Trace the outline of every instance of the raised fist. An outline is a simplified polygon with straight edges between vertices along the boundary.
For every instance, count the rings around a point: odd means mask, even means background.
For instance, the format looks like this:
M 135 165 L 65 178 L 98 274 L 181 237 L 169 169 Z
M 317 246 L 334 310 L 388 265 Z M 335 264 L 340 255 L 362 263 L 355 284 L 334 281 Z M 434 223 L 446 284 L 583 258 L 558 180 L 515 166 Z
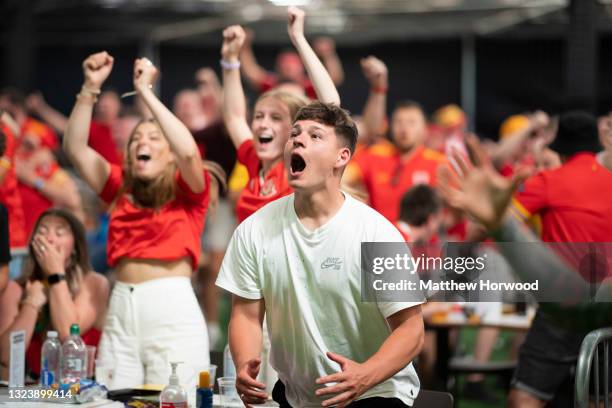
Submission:
M 25 103 L 28 110 L 32 112 L 39 112 L 42 107 L 46 105 L 46 103 L 42 94 L 40 91 L 36 91 L 27 96 Z
M 82 65 L 85 79 L 85 86 L 96 89 L 100 89 L 105 80 L 108 78 L 112 69 L 114 61 L 113 57 L 105 51 L 90 55 L 87 59 L 85 59 Z
M 319 57 L 323 58 L 331 56 L 335 54 L 335 43 L 333 39 L 329 37 L 319 37 L 314 40 L 313 44 L 313 48 Z
M 304 28 L 305 12 L 297 7 L 288 7 L 288 33 L 291 40 L 293 41 L 298 38 L 304 36 Z
M 151 61 L 146 58 L 140 58 L 135 60 L 134 67 L 134 73 L 133 80 L 134 86 L 137 91 L 142 91 L 151 88 L 157 77 L 159 73 L 158 69 L 153 65 Z
M 387 67 L 383 61 L 373 56 L 369 56 L 360 60 L 363 74 L 366 78 L 372 87 L 388 87 L 388 74 Z
M 223 42 L 221 52 L 222 58 L 227 61 L 236 61 L 239 57 L 240 51 L 245 41 L 246 35 L 244 29 L 238 25 L 234 25 L 227 28 L 223 31 Z

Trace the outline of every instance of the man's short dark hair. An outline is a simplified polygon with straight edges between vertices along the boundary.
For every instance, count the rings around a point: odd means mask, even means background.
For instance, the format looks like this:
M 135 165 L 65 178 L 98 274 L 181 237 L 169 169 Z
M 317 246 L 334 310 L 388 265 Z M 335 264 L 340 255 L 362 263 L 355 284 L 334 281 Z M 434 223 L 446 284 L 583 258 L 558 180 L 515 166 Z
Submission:
M 442 204 L 438 195 L 434 189 L 427 185 L 416 185 L 406 192 L 402 198 L 400 206 L 400 220 L 412 226 L 422 226 L 427 222 L 430 216 L 440 211 Z
M 342 138 L 346 143 L 346 145 L 350 150 L 352 156 L 356 147 L 358 133 L 357 128 L 348 111 L 332 103 L 324 103 L 317 101 L 309 104 L 301 108 L 295 116 L 294 122 L 302 120 L 312 120 L 328 126 L 333 127 L 337 136 Z
M 415 101 L 409 100 L 404 100 L 397 103 L 396 104 L 393 111 L 394 112 L 401 109 L 414 109 L 419 110 L 425 117 L 425 112 L 422 106 L 422 105 Z
M 592 114 L 584 111 L 569 111 L 560 116 L 557 134 L 550 146 L 552 150 L 564 156 L 570 156 L 582 151 L 591 152 L 598 152 L 601 148 L 599 140 L 599 136 L 597 120 Z
M 12 87 L 6 87 L 0 90 L 0 97 L 7 98 L 11 105 L 17 106 L 22 108 L 25 107 L 25 96 L 23 92 L 16 88 L 11 86 Z

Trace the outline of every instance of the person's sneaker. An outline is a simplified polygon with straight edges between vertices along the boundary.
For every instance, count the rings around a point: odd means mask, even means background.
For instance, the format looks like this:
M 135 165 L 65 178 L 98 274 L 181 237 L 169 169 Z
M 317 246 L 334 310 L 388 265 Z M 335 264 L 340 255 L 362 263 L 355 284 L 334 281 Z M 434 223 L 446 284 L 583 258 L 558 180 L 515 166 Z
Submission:
M 476 382 L 467 381 L 464 386 L 462 396 L 467 399 L 476 400 L 485 403 L 493 405 L 499 402 L 499 400 L 485 385 L 484 381 L 480 381 Z

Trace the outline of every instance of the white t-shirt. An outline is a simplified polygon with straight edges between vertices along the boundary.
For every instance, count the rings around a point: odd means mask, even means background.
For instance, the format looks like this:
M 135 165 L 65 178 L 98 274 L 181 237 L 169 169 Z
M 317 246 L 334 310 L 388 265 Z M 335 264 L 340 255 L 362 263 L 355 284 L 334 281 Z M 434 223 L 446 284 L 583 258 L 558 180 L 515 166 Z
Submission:
M 366 205 L 345 194 L 346 199 L 338 212 L 323 226 L 313 231 L 307 230 L 298 219 L 294 209 L 294 195 L 283 197 L 265 206 L 244 221 L 235 231 L 228 247 L 216 285 L 245 299 L 265 299 L 267 323 L 271 341 L 271 363 L 285 386 L 287 399 L 293 407 L 321 406 L 321 402 L 331 396 L 317 397 L 314 392 L 323 386 L 314 383 L 317 378 L 341 371 L 340 366 L 325 355 L 328 350 L 362 363 L 376 353 L 391 331 L 385 318 L 401 310 L 421 303 L 389 303 L 361 302 L 360 258 L 361 242 L 403 242 L 401 235 L 394 226 L 381 215 Z M 393 377 L 364 393 L 359 399 L 375 396 L 400 399 L 410 406 L 419 391 L 420 382 L 411 363 Z

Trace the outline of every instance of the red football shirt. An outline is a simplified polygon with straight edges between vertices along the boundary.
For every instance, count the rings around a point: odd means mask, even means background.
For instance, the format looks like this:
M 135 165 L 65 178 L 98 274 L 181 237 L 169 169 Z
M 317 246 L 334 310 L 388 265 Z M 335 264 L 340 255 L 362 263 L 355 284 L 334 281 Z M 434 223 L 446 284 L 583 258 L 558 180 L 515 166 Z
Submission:
M 520 187 L 513 200 L 512 212 L 518 217 L 524 219 L 536 214 L 540 215 L 542 224 L 542 240 L 546 242 L 572 242 L 577 243 L 612 242 L 612 176 L 612 172 L 598 163 L 593 153 L 578 153 L 570 158 L 563 166 L 552 170 L 541 172 L 530 178 Z M 569 262 L 574 263 L 570 256 Z
M 249 176 L 249 180 L 246 186 L 242 191 L 239 197 L 236 207 L 236 211 L 238 222 L 241 222 L 263 206 L 279 198 L 292 193 L 292 189 L 289 187 L 286 170 L 282 160 L 272 167 L 263 178 L 260 175 L 261 164 L 255 150 L 254 144 L 252 140 L 246 140 L 239 148 L 237 153 L 239 161 L 247 168 Z
M 25 210 L 24 213 L 26 237 L 29 237 L 39 216 L 45 211 L 53 206 L 53 202 L 32 186 L 19 182 L 18 187 Z M 42 166 L 36 169 L 37 176 L 46 182 L 50 181 L 60 169 L 57 163 L 54 162 L 48 165 Z
M 440 165 L 446 162 L 445 156 L 440 153 L 424 147 L 417 147 L 407 160 L 402 160 L 399 152 L 394 145 L 386 140 L 373 146 L 355 157 L 349 165 L 349 171 L 353 172 L 364 184 L 369 194 L 370 205 L 393 223 L 398 221 L 400 204 L 403 194 L 413 186 L 419 184 L 435 185 L 437 181 L 437 170 Z
M 14 158 L 16 142 L 12 133 L 8 127 L 4 126 L 1 128 L 6 136 L 6 146 L 4 155 L 0 160 L 0 164 L 6 171 L 5 177 L 0 187 L 0 203 L 4 204 L 8 211 L 10 239 L 10 247 L 13 248 L 25 247 L 27 243 L 27 236 L 25 226 L 25 217 L 21 197 L 18 186 L 18 182 L 14 168 Z
M 205 190 L 200 193 L 193 193 L 178 171 L 176 177 L 177 188 L 175 198 L 158 209 L 140 207 L 133 203 L 125 192 L 118 197 L 123 181 L 122 168 L 111 164 L 111 171 L 100 196 L 106 203 L 110 204 L 115 201 L 110 214 L 107 255 L 109 265 L 114 267 L 121 258 L 142 259 L 153 259 L 167 261 L 172 261 L 189 256 L 194 271 L 197 267 L 200 254 L 200 237 L 203 230 L 209 199 L 210 178 L 208 172 L 205 173 Z

